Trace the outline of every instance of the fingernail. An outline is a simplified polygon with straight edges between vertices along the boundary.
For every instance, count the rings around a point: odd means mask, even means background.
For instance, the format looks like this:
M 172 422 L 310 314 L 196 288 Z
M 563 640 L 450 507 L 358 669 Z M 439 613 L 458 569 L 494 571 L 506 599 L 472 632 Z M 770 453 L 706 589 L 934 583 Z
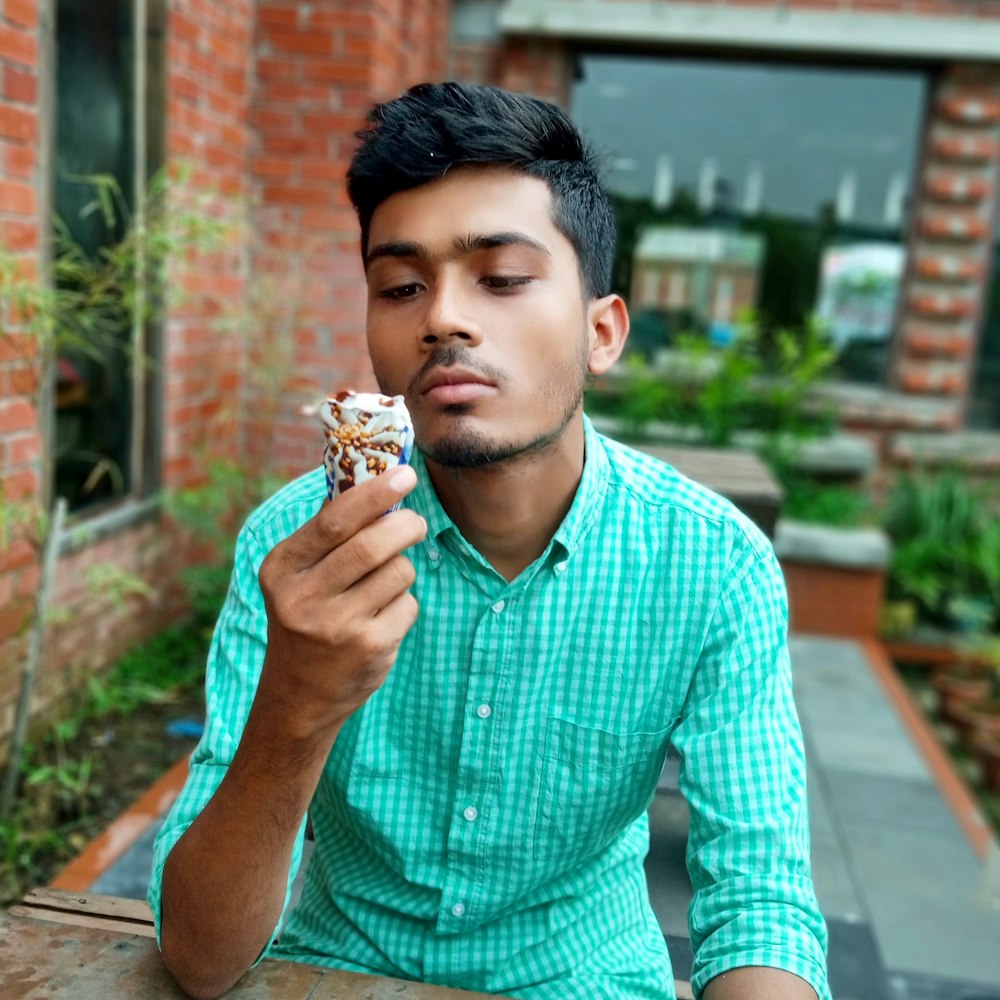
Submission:
M 416 473 L 410 466 L 402 465 L 391 470 L 388 474 L 388 485 L 395 491 L 401 494 L 406 492 L 416 484 Z

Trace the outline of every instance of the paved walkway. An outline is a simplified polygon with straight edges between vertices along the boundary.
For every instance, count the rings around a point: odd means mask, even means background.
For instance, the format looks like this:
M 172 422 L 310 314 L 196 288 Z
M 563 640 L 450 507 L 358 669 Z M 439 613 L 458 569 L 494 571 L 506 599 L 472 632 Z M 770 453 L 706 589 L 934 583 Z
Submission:
M 1000 851 L 964 790 L 930 742 L 907 724 L 908 707 L 877 645 L 797 635 L 791 639 L 797 701 L 805 735 L 809 767 L 813 868 L 818 897 L 830 928 L 830 978 L 835 1000 L 1000 1000 Z M 647 868 L 652 901 L 665 933 L 679 978 L 689 978 L 691 958 L 685 912 L 691 893 L 683 862 L 687 814 L 683 798 L 670 793 L 658 796 L 651 809 L 652 842 Z M 65 887 L 137 898 L 145 897 L 151 847 L 165 803 L 154 800 L 145 818 L 128 823 L 116 846 L 113 837 L 103 847 L 107 863 L 88 884 L 64 883 Z

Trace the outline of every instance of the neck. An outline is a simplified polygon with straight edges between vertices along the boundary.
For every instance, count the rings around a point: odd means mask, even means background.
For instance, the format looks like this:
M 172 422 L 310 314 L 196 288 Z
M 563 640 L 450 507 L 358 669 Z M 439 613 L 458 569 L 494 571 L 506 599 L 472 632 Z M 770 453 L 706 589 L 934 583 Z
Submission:
M 431 480 L 442 506 L 462 534 L 505 579 L 512 580 L 543 553 L 571 506 L 582 475 L 584 455 L 583 419 L 578 415 L 567 427 L 563 435 L 544 451 L 514 458 L 496 465 L 470 469 L 451 469 L 425 459 Z

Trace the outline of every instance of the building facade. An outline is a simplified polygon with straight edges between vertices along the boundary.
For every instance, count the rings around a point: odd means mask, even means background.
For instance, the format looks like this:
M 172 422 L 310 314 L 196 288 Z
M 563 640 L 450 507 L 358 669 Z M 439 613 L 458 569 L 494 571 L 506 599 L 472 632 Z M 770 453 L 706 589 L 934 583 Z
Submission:
M 168 266 L 164 316 L 127 334 L 150 366 L 123 350 L 106 366 L 71 351 L 44 369 L 28 322 L 6 301 L 0 348 L 0 652 L 0 752 L 11 731 L 42 567 L 36 523 L 11 511 L 49 511 L 57 494 L 70 498 L 70 529 L 60 549 L 53 596 L 61 621 L 49 628 L 32 707 L 39 714 L 86 672 L 103 667 L 130 642 L 184 613 L 177 573 L 200 553 L 163 515 L 160 493 L 195 485 L 205 474 L 204 455 L 239 456 L 289 476 L 317 463 L 317 433 L 300 405 L 329 388 L 372 386 L 363 339 L 364 292 L 355 220 L 342 186 L 345 169 L 367 107 L 416 81 L 449 77 L 500 84 L 561 102 L 604 148 L 617 202 L 636 217 L 672 231 L 702 229 L 710 244 L 761 246 L 712 278 L 704 297 L 715 320 L 750 301 L 792 326 L 810 312 L 828 310 L 847 344 L 843 380 L 833 388 L 845 422 L 870 434 L 889 459 L 924 439 L 948 443 L 1000 427 L 1000 282 L 995 278 L 1000 151 L 1000 0 L 392 0 L 228 0 L 6 0 L 0 20 L 0 241 L 19 275 L 48 280 L 54 215 L 67 219 L 76 241 L 93 249 L 112 238 L 83 213 L 80 177 L 116 177 L 126 203 L 162 165 L 191 164 L 172 196 L 232 225 L 237 237 L 211 248 L 192 247 Z M 689 301 L 694 270 L 674 269 L 636 280 L 653 309 Z M 113 602 L 94 568 L 110 565 L 156 589 L 155 601 L 137 592 Z M 625 256 L 617 279 L 630 292 L 633 256 Z

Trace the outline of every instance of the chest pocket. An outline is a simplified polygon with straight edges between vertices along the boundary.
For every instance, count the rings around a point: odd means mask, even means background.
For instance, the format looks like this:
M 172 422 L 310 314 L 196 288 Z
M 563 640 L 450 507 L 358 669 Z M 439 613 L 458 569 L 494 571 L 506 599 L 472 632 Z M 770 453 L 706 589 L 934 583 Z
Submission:
M 641 815 L 651 800 L 664 763 L 667 742 L 672 724 L 659 731 L 620 734 L 551 717 L 548 722 L 533 840 L 535 859 L 543 863 L 559 861 L 562 866 L 582 861 L 600 852 L 629 824 Z

